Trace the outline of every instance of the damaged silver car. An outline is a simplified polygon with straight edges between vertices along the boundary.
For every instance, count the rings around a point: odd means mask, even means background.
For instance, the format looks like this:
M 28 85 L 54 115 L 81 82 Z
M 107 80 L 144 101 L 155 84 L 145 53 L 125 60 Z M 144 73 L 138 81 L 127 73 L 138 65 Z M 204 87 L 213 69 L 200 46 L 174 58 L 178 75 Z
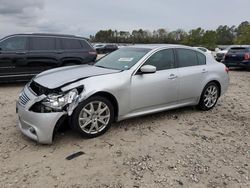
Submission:
M 124 47 L 102 58 L 95 65 L 82 65 L 59 68 L 46 71 L 38 75 L 29 82 L 24 88 L 19 97 L 17 104 L 17 109 L 19 120 L 19 127 L 23 134 L 40 143 L 47 144 L 51 144 L 55 133 L 58 128 L 66 119 L 70 119 L 70 125 L 77 131 L 84 136 L 90 138 L 98 136 L 106 132 L 113 122 L 139 116 L 149 114 L 185 106 L 196 105 L 203 110 L 210 110 L 215 106 L 219 97 L 224 94 L 228 87 L 229 82 L 228 69 L 222 64 L 216 62 L 212 57 L 190 47 L 178 45 L 137 45 L 132 47 Z

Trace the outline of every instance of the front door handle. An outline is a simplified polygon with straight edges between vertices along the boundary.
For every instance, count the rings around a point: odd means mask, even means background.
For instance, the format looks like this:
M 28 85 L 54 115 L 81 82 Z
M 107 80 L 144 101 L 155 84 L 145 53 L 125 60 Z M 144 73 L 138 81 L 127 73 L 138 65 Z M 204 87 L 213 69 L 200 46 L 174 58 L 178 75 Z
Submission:
M 168 79 L 173 80 L 179 77 L 174 74 L 170 74 L 170 77 L 169 75 Z
M 207 73 L 208 71 L 206 69 L 202 69 L 202 73 Z

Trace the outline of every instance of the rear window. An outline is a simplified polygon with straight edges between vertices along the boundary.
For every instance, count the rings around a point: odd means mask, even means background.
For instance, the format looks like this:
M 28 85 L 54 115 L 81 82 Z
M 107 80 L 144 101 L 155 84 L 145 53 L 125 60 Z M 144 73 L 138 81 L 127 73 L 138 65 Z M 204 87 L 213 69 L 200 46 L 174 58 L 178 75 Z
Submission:
M 31 37 L 30 48 L 30 50 L 53 50 L 55 49 L 56 41 L 55 43 L 55 38 L 51 37 Z
M 238 52 L 249 52 L 249 48 L 241 47 L 236 47 L 232 48 L 228 51 L 232 53 L 233 51 L 233 53 Z
M 73 49 L 81 49 L 83 48 L 79 40 L 75 39 L 62 39 L 62 42 L 64 49 L 72 50 Z

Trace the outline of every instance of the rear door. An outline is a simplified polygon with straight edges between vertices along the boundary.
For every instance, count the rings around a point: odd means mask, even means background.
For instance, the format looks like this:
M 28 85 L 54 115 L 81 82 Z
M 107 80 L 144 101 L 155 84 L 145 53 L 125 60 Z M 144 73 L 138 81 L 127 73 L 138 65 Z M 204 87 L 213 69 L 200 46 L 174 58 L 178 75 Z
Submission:
M 203 87 L 204 80 L 208 73 L 208 71 L 206 63 L 206 56 L 203 54 L 199 52 L 189 49 L 176 49 L 176 53 L 178 62 L 178 70 L 180 78 L 180 87 L 179 98 L 179 103 L 183 104 L 188 103 L 193 103 L 197 101 L 197 98 L 199 98 L 204 86 Z
M 63 59 L 62 61 L 68 63 L 72 64 L 83 63 L 87 63 L 87 58 L 89 55 L 89 50 L 85 48 L 83 48 L 81 43 L 80 40 L 76 39 L 68 38 L 62 38 L 61 41 L 62 41 L 62 45 L 64 50 Z
M 34 73 L 36 74 L 41 72 L 58 66 L 59 65 L 56 48 L 56 40 L 54 37 L 40 36 L 32 36 L 29 41 L 29 45 L 28 64 L 28 70 L 30 73 Z
M 0 78 L 5 79 L 3 78 L 10 77 L 15 77 L 26 73 L 25 69 L 27 62 L 26 63 L 27 55 L 27 37 L 23 36 L 15 36 L 8 38 L 0 42 L 0 49 L 1 47 L 0 54 Z

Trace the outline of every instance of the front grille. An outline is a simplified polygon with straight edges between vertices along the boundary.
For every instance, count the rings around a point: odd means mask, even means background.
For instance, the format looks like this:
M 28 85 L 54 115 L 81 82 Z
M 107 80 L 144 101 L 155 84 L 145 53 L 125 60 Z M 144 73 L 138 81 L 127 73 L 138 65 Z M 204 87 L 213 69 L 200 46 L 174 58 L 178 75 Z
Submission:
M 19 103 L 24 106 L 30 101 L 30 98 L 26 95 L 24 91 L 23 91 L 20 96 L 19 99 Z

